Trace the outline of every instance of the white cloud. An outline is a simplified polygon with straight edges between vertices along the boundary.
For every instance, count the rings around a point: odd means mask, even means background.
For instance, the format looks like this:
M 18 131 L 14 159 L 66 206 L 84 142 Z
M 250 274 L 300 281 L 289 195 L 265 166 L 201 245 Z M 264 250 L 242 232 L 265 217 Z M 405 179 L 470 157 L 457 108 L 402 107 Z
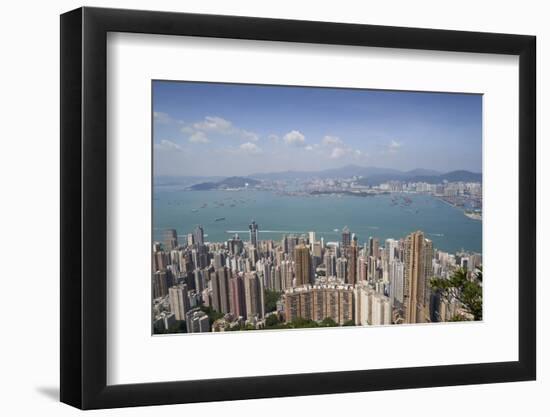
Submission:
M 305 136 L 300 132 L 296 130 L 291 130 L 293 131 L 289 132 L 283 136 L 283 139 L 286 144 L 297 146 L 301 146 L 304 145 L 305 141 Z
M 334 147 L 331 152 L 330 157 L 332 159 L 338 159 L 348 154 L 348 150 L 344 148 L 338 147 Z
M 167 124 L 171 122 L 173 120 L 172 119 L 169 114 L 168 114 L 164 112 L 153 112 L 153 114 L 154 122 L 162 124 Z
M 248 142 L 244 143 L 239 146 L 239 150 L 245 153 L 250 154 L 256 154 L 261 153 L 261 148 L 256 145 L 256 144 L 251 142 Z
M 193 126 L 194 129 L 208 131 L 216 132 L 226 134 L 230 133 L 233 128 L 233 126 L 231 122 L 227 120 L 220 117 L 214 116 L 206 116 L 202 121 L 194 123 Z
M 169 140 L 161 140 L 160 143 L 156 143 L 153 147 L 157 150 L 180 151 L 185 150 L 178 144 Z
M 205 133 L 201 131 L 198 131 L 194 133 L 189 137 L 189 142 L 194 143 L 209 143 L 210 141 Z
M 388 152 L 393 153 L 397 152 L 400 148 L 401 148 L 402 144 L 394 140 L 391 140 L 390 144 L 388 146 Z
M 279 137 L 278 135 L 274 134 L 270 134 L 268 137 L 269 140 L 274 142 L 278 142 L 280 138 Z
M 189 134 L 193 134 L 195 131 L 192 127 L 185 125 L 180 129 L 182 133 Z
M 329 158 L 334 159 L 339 159 L 344 157 L 351 158 L 355 159 L 364 158 L 369 155 L 357 149 L 354 149 L 350 147 L 340 146 L 342 147 L 335 147 L 331 148 L 331 152 L 330 153 Z
M 254 132 L 237 127 L 230 121 L 221 117 L 215 116 L 206 116 L 203 120 L 190 124 L 191 125 L 186 124 L 180 129 L 182 133 L 189 135 L 193 135 L 200 132 L 206 136 L 208 134 L 229 136 L 237 138 L 244 141 L 259 141 L 259 135 Z
M 243 140 L 253 141 L 257 141 L 259 140 L 259 136 L 256 133 L 244 130 L 242 130 L 241 133 Z
M 339 137 L 327 135 L 323 137 L 322 144 L 326 146 L 330 146 L 343 145 L 343 142 Z
M 305 147 L 305 150 L 310 151 L 312 151 L 314 149 L 313 146 L 309 145 Z

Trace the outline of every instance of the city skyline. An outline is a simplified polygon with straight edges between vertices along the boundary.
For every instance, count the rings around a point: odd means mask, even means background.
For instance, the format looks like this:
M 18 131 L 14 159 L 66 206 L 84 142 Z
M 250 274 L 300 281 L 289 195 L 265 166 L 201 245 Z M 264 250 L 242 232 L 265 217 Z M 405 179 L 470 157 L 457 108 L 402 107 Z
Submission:
M 360 246 L 354 232 L 344 226 L 338 242 L 317 241 L 315 230 L 301 235 L 286 234 L 281 241 L 258 240 L 259 225 L 252 219 L 247 238 L 241 239 L 237 234 L 223 242 L 204 242 L 204 228 L 200 225 L 180 236 L 175 229 L 164 230 L 164 242 L 153 242 L 153 328 L 155 334 L 172 333 L 193 333 L 298 328 L 408 324 L 481 319 L 481 303 L 476 311 L 455 296 L 447 298 L 436 282 L 454 279 L 461 274 L 473 283 L 481 281 L 481 254 L 470 252 L 451 254 L 438 250 L 422 231 L 418 230 L 397 239 L 389 238 L 382 242 L 373 235 Z
M 161 81 L 153 81 L 153 117 L 154 176 L 244 176 L 256 173 L 292 171 L 313 171 L 342 167 L 350 164 L 397 169 L 405 171 L 420 168 L 432 169 L 442 172 L 465 169 L 474 172 L 481 172 L 482 118 L 482 95 L 301 87 L 292 87 Z

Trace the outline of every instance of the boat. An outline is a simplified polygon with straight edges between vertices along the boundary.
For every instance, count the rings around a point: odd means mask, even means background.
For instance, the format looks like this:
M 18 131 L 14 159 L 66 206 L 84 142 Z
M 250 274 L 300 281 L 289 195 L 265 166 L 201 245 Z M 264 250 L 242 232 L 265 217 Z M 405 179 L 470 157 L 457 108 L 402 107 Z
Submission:
M 227 218 L 223 217 L 219 217 L 221 218 L 216 218 L 215 220 L 216 222 L 225 220 Z

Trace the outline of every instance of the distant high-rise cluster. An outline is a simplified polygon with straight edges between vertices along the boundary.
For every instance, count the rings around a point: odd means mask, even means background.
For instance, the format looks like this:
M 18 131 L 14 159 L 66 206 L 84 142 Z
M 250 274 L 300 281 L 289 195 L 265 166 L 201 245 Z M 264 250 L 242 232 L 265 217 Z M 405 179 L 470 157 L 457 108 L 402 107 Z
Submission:
M 249 240 L 244 241 L 236 234 L 224 242 L 206 242 L 203 226 L 198 226 L 180 242 L 176 230 L 170 229 L 163 232 L 164 241 L 153 243 L 152 270 L 153 323 L 155 333 L 174 332 L 199 333 L 203 332 L 294 327 L 315 327 L 317 323 L 335 325 L 381 325 L 446 321 L 460 314 L 462 306 L 458 300 L 444 299 L 429 286 L 431 277 L 448 278 L 460 267 L 472 274 L 482 264 L 481 254 L 466 252 L 452 254 L 437 250 L 421 230 L 397 239 L 387 239 L 381 243 L 377 237 L 371 236 L 362 244 L 347 226 L 342 229 L 340 241 L 327 242 L 317 239 L 314 231 L 304 235 L 284 235 L 281 241 L 259 240 L 259 225 L 253 220 L 249 226 Z

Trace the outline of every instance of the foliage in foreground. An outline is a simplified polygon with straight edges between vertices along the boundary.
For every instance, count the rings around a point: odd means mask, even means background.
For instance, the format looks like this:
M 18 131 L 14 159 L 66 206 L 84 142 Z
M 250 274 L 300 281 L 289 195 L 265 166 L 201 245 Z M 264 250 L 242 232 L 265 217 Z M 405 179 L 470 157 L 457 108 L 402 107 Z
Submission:
M 282 292 L 268 289 L 264 289 L 264 293 L 265 309 L 266 313 L 272 312 L 276 310 L 278 300 L 280 299 Z
M 431 288 L 439 292 L 448 302 L 452 302 L 453 299 L 459 301 L 466 312 L 470 313 L 476 321 L 482 320 L 482 268 L 478 269 L 472 278 L 470 279 L 467 272 L 463 267 L 454 272 L 450 279 L 434 277 L 430 281 Z M 455 316 L 450 321 L 462 321 L 466 319 L 462 316 Z
M 207 314 L 209 320 L 210 328 L 214 322 L 215 321 L 224 317 L 224 314 L 215 310 L 208 306 L 203 305 L 199 306 L 200 310 Z

